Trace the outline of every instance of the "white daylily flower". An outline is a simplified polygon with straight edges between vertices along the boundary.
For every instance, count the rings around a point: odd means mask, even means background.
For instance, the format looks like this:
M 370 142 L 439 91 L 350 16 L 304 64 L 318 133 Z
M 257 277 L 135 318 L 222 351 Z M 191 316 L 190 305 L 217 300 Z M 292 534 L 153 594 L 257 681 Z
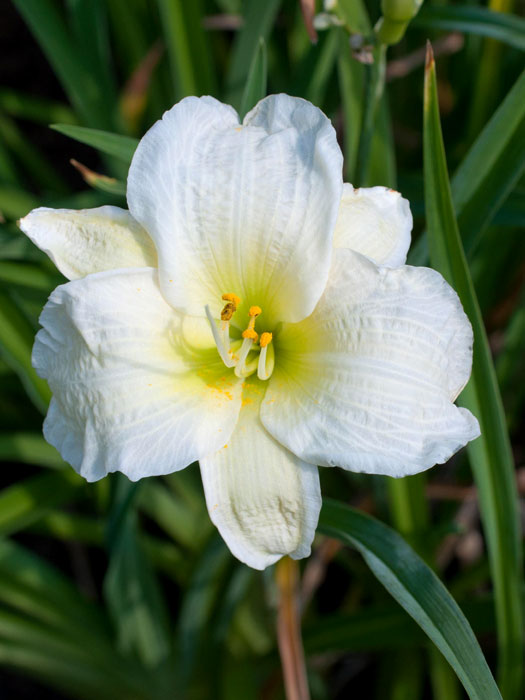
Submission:
M 44 426 L 45 438 L 90 482 L 119 469 L 131 479 L 176 471 L 199 459 L 209 513 L 234 555 L 254 568 L 264 568 L 286 554 L 298 559 L 309 554 L 321 503 L 317 464 L 398 477 L 415 473 L 444 461 L 480 433 L 476 418 L 453 402 L 470 376 L 472 331 L 456 294 L 435 270 L 404 266 L 413 222 L 407 202 L 396 192 L 380 187 L 356 190 L 341 181 L 342 158 L 333 127 L 321 111 L 305 101 L 279 94 L 262 100 L 239 125 L 236 111 L 209 97 L 185 99 L 165 114 L 140 141 L 128 177 L 129 213 L 112 206 L 80 212 L 37 208 L 21 221 L 21 227 L 72 281 L 54 290 L 43 312 L 33 354 L 34 367 L 48 382 L 54 394 Z

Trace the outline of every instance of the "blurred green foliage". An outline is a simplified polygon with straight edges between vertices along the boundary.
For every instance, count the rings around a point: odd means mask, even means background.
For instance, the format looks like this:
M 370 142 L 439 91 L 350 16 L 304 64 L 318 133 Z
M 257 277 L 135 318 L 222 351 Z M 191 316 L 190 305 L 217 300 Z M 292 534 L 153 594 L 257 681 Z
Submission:
M 387 49 L 370 47 L 381 11 L 380 0 L 338 0 L 335 21 L 310 42 L 298 1 L 285 0 L 13 0 L 0 7 L 9 71 L 0 78 L 0 179 L 0 455 L 4 472 L 0 501 L 0 665 L 7 698 L 38 692 L 40 697 L 151 699 L 284 697 L 274 627 L 276 592 L 272 572 L 253 572 L 232 557 L 209 522 L 196 465 L 176 474 L 132 484 L 116 473 L 94 485 L 85 484 L 41 437 L 41 423 L 50 392 L 31 367 L 30 353 L 40 311 L 50 291 L 63 280 L 48 259 L 21 234 L 15 221 L 36 206 L 86 208 L 112 202 L 123 206 L 127 166 L 140 135 L 174 102 L 188 94 L 212 94 L 244 113 L 265 93 L 285 92 L 312 100 L 332 118 L 345 154 L 345 178 L 358 186 L 385 185 L 398 188 L 410 201 L 416 221 L 411 263 L 434 264 L 458 290 L 474 326 L 477 340 L 474 378 L 462 399 L 481 420 L 484 438 L 443 467 L 398 482 L 322 469 L 323 493 L 363 508 L 397 529 L 413 549 L 380 522 L 327 500 L 312 557 L 302 563 L 303 630 L 312 697 L 321 700 L 348 697 L 454 700 L 465 695 L 454 673 L 411 618 L 416 620 L 449 660 L 473 699 L 498 697 L 460 608 L 469 620 L 506 700 L 523 698 L 523 588 L 520 484 L 524 451 L 525 358 L 525 96 L 523 4 L 511 0 L 471 1 L 426 0 L 399 43 Z M 438 74 L 427 78 L 427 117 L 423 131 L 423 74 L 426 39 L 433 41 Z M 431 569 L 455 596 L 458 609 Z M 69 158 L 81 161 L 79 173 L 68 164 Z M 400 607 L 373 575 L 390 588 Z M 30 692 L 20 676 L 33 678 Z

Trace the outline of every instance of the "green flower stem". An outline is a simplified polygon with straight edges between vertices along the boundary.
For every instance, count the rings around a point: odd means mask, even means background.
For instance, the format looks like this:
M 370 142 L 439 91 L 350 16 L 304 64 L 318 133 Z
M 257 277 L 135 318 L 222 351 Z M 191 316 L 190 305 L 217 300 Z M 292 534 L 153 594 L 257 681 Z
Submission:
M 409 24 L 412 19 L 417 13 L 422 3 L 422 0 L 383 0 L 381 4 L 383 15 L 376 25 L 375 32 L 380 43 L 387 45 L 396 44 L 402 39 Z

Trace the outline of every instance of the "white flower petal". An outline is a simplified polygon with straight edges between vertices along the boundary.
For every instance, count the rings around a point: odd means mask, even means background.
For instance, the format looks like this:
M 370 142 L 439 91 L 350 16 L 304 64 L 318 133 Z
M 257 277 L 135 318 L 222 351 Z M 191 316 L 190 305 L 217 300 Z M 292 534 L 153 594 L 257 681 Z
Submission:
M 216 316 L 223 293 L 235 293 L 248 305 L 262 306 L 267 319 L 299 321 L 312 311 L 325 286 L 330 263 L 334 228 L 342 189 L 342 158 L 333 127 L 322 112 L 306 101 L 279 94 L 262 100 L 246 117 L 241 127 L 234 110 L 211 98 L 186 98 L 172 108 L 148 131 L 135 152 L 128 178 L 128 203 L 133 216 L 143 225 L 155 241 L 158 250 L 161 286 L 165 296 L 174 307 L 196 317 L 208 303 Z
M 296 559 L 308 556 L 317 525 L 321 502 L 318 471 L 316 466 L 302 461 L 279 444 L 266 431 L 259 420 L 259 407 L 265 388 L 263 384 L 255 381 L 245 386 L 239 421 L 228 443 L 219 451 L 200 460 L 201 471 L 209 514 L 233 554 L 243 562 L 256 569 L 263 569 L 287 554 Z
M 51 294 L 40 320 L 43 327 L 37 335 L 33 353 L 33 363 L 39 375 L 47 380 L 54 395 L 44 426 L 44 436 L 77 471 L 89 481 L 97 480 L 109 472 L 121 471 L 133 480 L 151 475 L 168 473 L 182 468 L 225 443 L 234 427 L 240 406 L 240 385 L 232 373 L 226 374 L 214 348 L 207 350 L 192 347 L 181 332 L 182 317 L 164 301 L 158 286 L 156 269 L 136 269 L 97 273 L 59 287 Z
M 153 241 L 140 225 L 133 218 L 128 211 L 114 206 L 103 206 L 98 208 L 81 210 L 52 209 L 43 207 L 33 210 L 19 222 L 20 227 L 39 248 L 48 254 L 59 270 L 69 279 L 78 279 L 91 273 L 120 268 L 157 266 L 157 257 Z
M 337 465 L 353 471 L 400 476 L 415 473 L 445 461 L 461 447 L 479 435 L 478 422 L 468 411 L 452 403 L 470 376 L 472 356 L 472 329 L 456 294 L 439 273 L 427 268 L 405 267 L 398 269 L 379 268 L 366 258 L 349 250 L 338 250 L 335 255 L 329 285 L 311 317 L 298 324 L 286 326 L 276 341 L 276 365 L 261 411 L 262 422 L 275 438 L 304 460 L 327 466 Z
M 352 185 L 345 183 L 334 235 L 334 246 L 338 248 L 348 248 L 367 256 L 380 265 L 391 267 L 398 267 L 404 264 L 410 244 L 413 221 L 408 201 L 401 196 L 399 192 L 381 186 L 354 189 Z

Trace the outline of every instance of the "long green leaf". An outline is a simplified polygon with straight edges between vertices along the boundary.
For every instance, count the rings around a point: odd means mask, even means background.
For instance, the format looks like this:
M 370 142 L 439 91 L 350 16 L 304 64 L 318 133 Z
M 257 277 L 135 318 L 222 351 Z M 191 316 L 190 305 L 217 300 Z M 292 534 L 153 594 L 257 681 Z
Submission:
M 525 20 L 512 14 L 496 12 L 477 6 L 446 5 L 434 6 L 425 4 L 410 25 L 415 28 L 432 29 L 442 29 L 479 35 L 499 40 L 521 50 L 525 50 Z
M 67 124 L 50 124 L 51 128 L 66 136 L 77 141 L 95 148 L 104 154 L 116 157 L 125 163 L 129 165 L 138 144 L 138 140 L 131 137 L 96 129 Z
M 231 558 L 227 549 L 218 535 L 214 534 L 202 553 L 185 593 L 178 621 L 177 638 L 177 655 L 182 695 L 196 668 L 199 657 L 208 651 L 212 640 L 210 635 L 211 619 L 214 608 L 217 602 L 225 574 L 231 562 Z M 208 680 L 203 678 L 203 683 Z
M 26 319 L 11 298 L 0 290 L 0 354 L 14 371 L 18 374 L 29 396 L 38 408 L 44 413 L 47 408 L 51 395 L 48 384 L 37 375 L 31 364 L 31 351 L 34 338 L 34 331 Z
M 109 33 L 108 29 L 107 6 L 106 0 L 65 0 L 69 13 L 71 31 L 75 46 L 76 53 L 87 67 L 90 73 L 96 80 L 103 99 L 108 108 L 115 108 L 117 91 L 111 58 Z
M 13 0 L 16 7 L 29 26 L 62 84 L 71 102 L 83 120 L 98 128 L 112 128 L 114 120 L 112 105 L 107 105 L 107 98 L 95 75 L 90 70 L 90 66 L 86 65 L 76 47 L 72 35 L 52 0 Z
M 472 254 L 482 235 L 525 171 L 525 70 L 524 70 L 462 162 L 452 180 L 453 200 L 458 216 L 458 223 L 462 236 L 463 244 L 468 255 Z
M 48 472 L 19 482 L 0 491 L 0 535 L 10 534 L 19 530 L 34 522 L 45 515 L 50 508 L 69 501 L 83 483 L 82 479 L 71 469 L 54 472 Z
M 263 98 L 266 94 L 267 78 L 267 58 L 266 45 L 262 36 L 259 40 L 257 53 L 254 55 L 244 90 L 239 113 L 241 121 L 249 110 L 253 108 L 257 102 Z
M 231 55 L 231 61 L 227 78 L 227 86 L 226 101 L 238 109 L 240 108 L 244 89 L 250 68 L 255 56 L 259 50 L 259 37 L 267 41 L 274 21 L 281 4 L 282 0 L 267 0 L 263 3 L 258 0 L 248 0 L 246 6 L 245 21 L 235 40 L 234 46 Z
M 52 122 L 68 123 L 72 124 L 76 123 L 76 118 L 71 108 L 65 104 L 51 100 L 27 94 L 7 88 L 2 87 L 0 90 L 0 108 L 7 114 L 13 117 L 24 119 L 46 125 Z
M 209 47 L 202 26 L 203 13 L 200 0 L 193 0 L 189 3 L 182 0 L 157 0 L 169 56 L 175 95 L 177 100 L 189 95 L 197 95 L 213 93 L 215 88 L 215 81 L 209 51 Z
M 9 539 L 5 539 L 0 542 L 0 599 L 3 605 L 7 605 L 70 636 L 78 635 L 81 640 L 86 633 L 97 636 L 102 634 L 109 636 L 110 626 L 95 605 L 82 598 L 73 583 L 56 569 L 35 554 Z
M 180 496 L 174 494 L 160 482 L 146 480 L 141 486 L 137 499 L 138 506 L 145 513 L 162 529 L 166 532 L 171 539 L 192 551 L 198 549 L 202 544 L 203 540 L 209 536 L 211 525 L 202 522 L 202 512 L 193 510 Z
M 355 182 L 355 170 L 359 140 L 359 126 L 362 122 L 363 102 L 362 97 L 364 86 L 364 66 L 353 59 L 347 35 L 344 29 L 339 28 L 335 30 L 338 35 L 338 59 L 337 66 L 338 70 L 339 90 L 341 98 L 344 128 L 343 150 L 344 154 L 344 169 L 345 179 L 350 182 Z
M 5 116 L 0 113 L 0 139 L 7 147 L 38 187 L 49 189 L 61 194 L 67 193 L 67 188 L 62 178 L 57 172 L 54 167 L 42 154 L 34 143 L 28 143 L 27 139 L 22 133 L 15 121 Z
M 472 700 L 502 700 L 476 639 L 469 624 L 458 606 L 437 577 L 399 535 L 385 525 L 367 515 L 336 501 L 324 500 L 320 518 L 320 530 L 354 547 L 361 553 L 371 570 L 396 600 L 419 625 L 436 645 L 452 666 Z
M 472 146 L 451 180 L 452 198 L 466 252 L 471 256 L 483 233 L 494 217 L 525 170 L 525 70 L 516 82 Z M 411 263 L 421 265 L 428 264 L 428 247 L 426 234 L 419 239 L 408 258 Z
M 138 484 L 130 482 L 120 473 L 114 480 L 115 496 L 108 532 L 110 555 L 110 563 L 104 583 L 104 595 L 116 626 L 120 650 L 128 654 L 136 653 L 147 667 L 157 667 L 169 654 L 170 647 L 167 626 L 168 615 L 156 576 L 138 538 L 137 515 L 134 500 Z
M 49 271 L 38 265 L 27 263 L 23 263 L 7 261 L 0 261 L 0 281 L 4 283 L 24 286 L 29 288 L 38 289 L 50 293 L 54 287 L 58 286 L 63 280 L 60 275 Z
M 63 468 L 66 464 L 62 459 L 56 449 L 47 443 L 40 433 L 20 432 L 10 432 L 8 433 L 0 433 L 0 461 L 14 461 L 49 467 L 55 469 Z
M 482 318 L 463 249 L 454 211 L 447 170 L 438 106 L 435 68 L 430 49 L 425 76 L 424 142 L 425 201 L 431 261 L 457 291 L 473 327 L 474 335 L 474 349 L 472 379 L 460 397 L 460 403 L 471 410 L 480 422 L 481 437 L 469 444 L 468 451 L 479 492 L 482 519 L 487 540 L 495 592 L 499 650 L 499 675 L 502 692 L 506 700 L 522 697 L 524 635 L 522 602 L 519 594 L 523 584 L 518 512 L 518 503 L 511 449 L 501 399 Z

